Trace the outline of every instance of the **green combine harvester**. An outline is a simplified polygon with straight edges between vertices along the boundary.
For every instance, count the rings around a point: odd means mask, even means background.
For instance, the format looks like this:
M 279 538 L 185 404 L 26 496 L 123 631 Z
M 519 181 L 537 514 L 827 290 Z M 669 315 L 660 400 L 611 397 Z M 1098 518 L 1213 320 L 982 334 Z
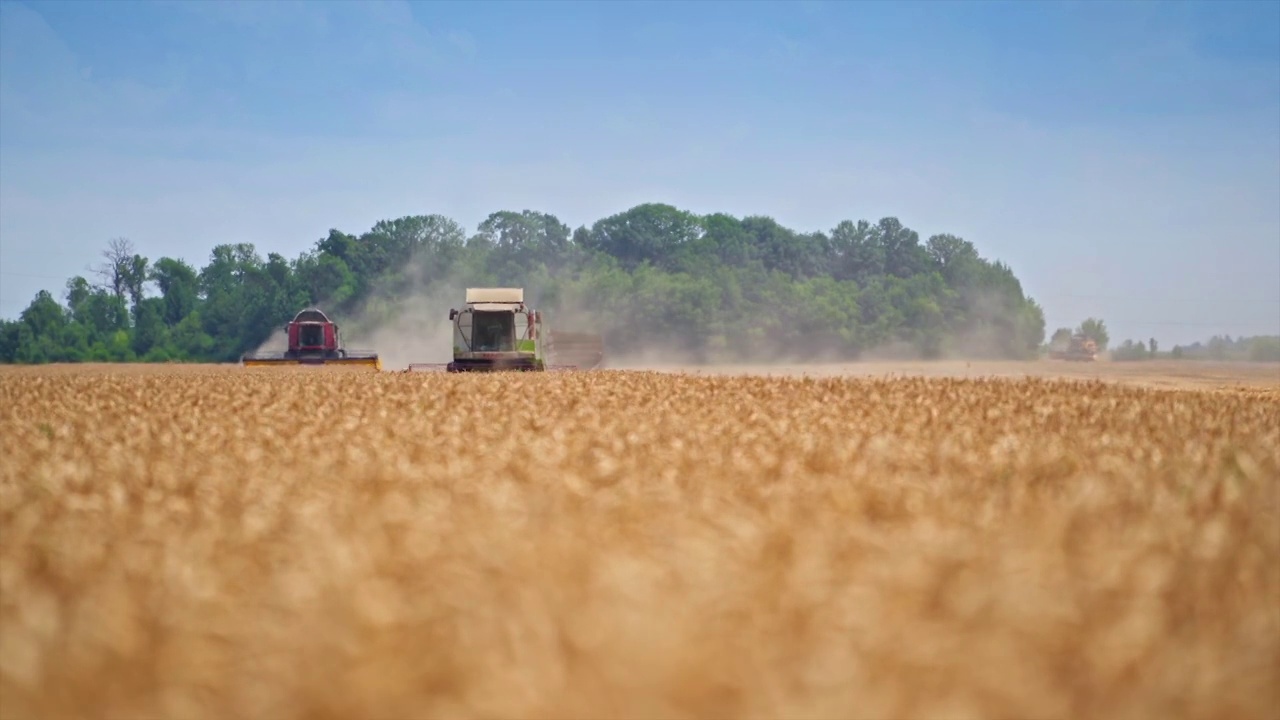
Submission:
M 453 361 L 446 364 L 413 363 L 408 366 L 410 371 L 440 370 L 451 372 L 535 371 L 592 369 L 603 363 L 603 343 L 601 335 L 555 331 L 546 328 L 541 312 L 525 305 L 523 288 L 467 288 L 466 304 L 461 310 L 450 309 L 449 318 L 453 325 Z

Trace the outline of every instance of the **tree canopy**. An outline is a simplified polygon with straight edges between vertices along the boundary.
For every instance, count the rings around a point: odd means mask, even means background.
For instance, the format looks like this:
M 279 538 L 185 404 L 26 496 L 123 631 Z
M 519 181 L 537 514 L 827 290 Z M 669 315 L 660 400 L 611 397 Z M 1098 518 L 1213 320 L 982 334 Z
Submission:
M 147 259 L 123 237 L 110 241 L 94 278 L 72 277 L 60 299 L 42 290 L 16 320 L 0 321 L 0 361 L 25 363 L 95 361 L 231 361 L 257 347 L 304 306 L 319 305 L 347 329 L 372 328 L 398 312 L 396 301 L 461 286 L 521 286 L 552 323 L 571 317 L 575 328 L 602 333 L 611 353 L 626 354 L 655 346 L 680 352 L 694 360 L 851 359 L 892 347 L 922 356 L 1019 357 L 1034 355 L 1044 341 L 1045 317 L 1007 265 L 982 258 L 971 242 L 946 233 L 922 239 L 895 217 L 841 222 L 829 232 L 799 232 L 764 216 L 699 215 L 664 204 L 648 202 L 573 230 L 553 214 L 529 210 L 493 212 L 469 235 L 456 221 L 440 215 L 419 215 L 381 221 L 359 236 L 334 229 L 293 260 L 246 243 L 216 245 L 200 269 L 180 258 Z

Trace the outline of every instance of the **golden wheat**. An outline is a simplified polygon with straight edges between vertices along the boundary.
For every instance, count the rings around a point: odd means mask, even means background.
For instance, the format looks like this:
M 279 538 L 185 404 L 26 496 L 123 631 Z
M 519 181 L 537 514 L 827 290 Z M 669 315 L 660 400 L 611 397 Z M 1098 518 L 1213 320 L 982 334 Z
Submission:
M 39 370 L 0 374 L 0 712 L 5 717 L 231 718 L 708 717 L 769 718 L 1276 718 L 1280 703 L 1280 396 L 1204 393 L 1037 379 L 691 377 L 653 373 L 454 375 L 172 368 Z

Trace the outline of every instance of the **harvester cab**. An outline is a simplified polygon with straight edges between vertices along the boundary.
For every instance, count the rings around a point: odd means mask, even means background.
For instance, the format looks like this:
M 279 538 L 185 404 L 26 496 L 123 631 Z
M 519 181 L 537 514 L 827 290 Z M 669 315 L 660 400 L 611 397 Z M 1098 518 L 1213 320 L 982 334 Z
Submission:
M 245 366 L 266 366 L 288 364 L 326 365 L 330 364 L 366 366 L 381 370 L 380 356 L 371 352 L 350 352 L 343 346 L 339 327 L 317 308 L 306 308 L 298 313 L 284 328 L 287 339 L 287 347 L 283 352 L 265 353 L 247 353 L 240 359 Z

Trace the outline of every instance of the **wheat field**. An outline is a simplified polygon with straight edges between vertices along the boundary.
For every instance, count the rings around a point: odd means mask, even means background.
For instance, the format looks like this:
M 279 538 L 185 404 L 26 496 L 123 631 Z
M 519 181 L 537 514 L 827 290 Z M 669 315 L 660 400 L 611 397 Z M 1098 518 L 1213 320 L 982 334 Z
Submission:
M 629 372 L 463 375 L 161 366 L 0 371 L 0 714 L 5 718 L 264 718 L 885 718 L 1280 718 L 1280 393 L 1155 389 L 1086 379 L 902 377 L 735 377 Z

